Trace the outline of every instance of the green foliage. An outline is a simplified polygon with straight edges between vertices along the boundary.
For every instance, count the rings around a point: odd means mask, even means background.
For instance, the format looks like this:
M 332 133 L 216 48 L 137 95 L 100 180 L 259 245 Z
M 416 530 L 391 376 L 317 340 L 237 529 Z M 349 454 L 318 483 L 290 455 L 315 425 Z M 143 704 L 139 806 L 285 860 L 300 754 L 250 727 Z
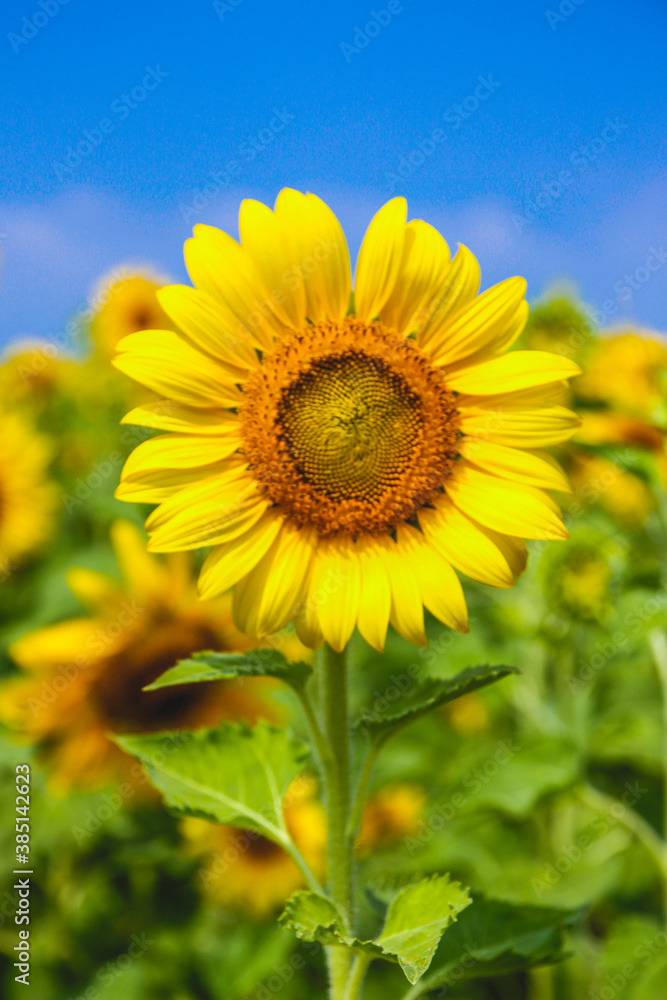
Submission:
M 180 733 L 117 737 L 120 747 L 142 760 L 154 785 L 162 792 L 170 808 L 185 815 L 196 816 L 220 823 L 240 825 L 282 843 L 286 840 L 282 810 L 285 792 L 300 770 L 307 753 L 307 747 L 292 737 L 288 730 L 262 723 L 253 730 L 246 726 L 226 723 L 217 729 Z
M 432 711 L 463 696 L 511 675 L 521 673 L 517 668 L 510 666 L 492 666 L 482 665 L 467 668 L 452 678 L 442 680 L 433 678 L 423 681 L 409 697 L 406 697 L 399 711 L 383 713 L 363 711 L 355 727 L 366 730 L 374 742 L 383 743 L 405 726 L 423 717 Z
M 429 878 L 403 888 L 389 904 L 382 933 L 373 941 L 364 941 L 348 936 L 342 931 L 343 921 L 334 904 L 326 898 L 311 892 L 298 892 L 290 899 L 280 919 L 282 926 L 308 941 L 318 941 L 326 945 L 344 947 L 373 958 L 379 957 L 398 962 L 411 983 L 416 983 L 427 971 L 444 932 L 470 903 L 469 892 L 457 883 L 452 883 L 448 875 Z
M 301 661 L 291 662 L 279 651 L 269 648 L 262 648 L 242 653 L 229 653 L 206 651 L 193 653 L 192 657 L 180 661 L 144 689 L 148 691 L 186 683 L 216 681 L 236 678 L 267 677 L 277 678 L 298 690 L 303 688 L 312 674 L 312 668 L 306 663 Z
M 535 965 L 560 961 L 565 955 L 565 931 L 583 918 L 582 911 L 513 904 L 489 899 L 475 892 L 472 906 L 464 913 L 444 938 L 437 952 L 438 967 L 429 975 L 429 985 L 438 985 L 462 981 L 466 979 L 499 976 Z

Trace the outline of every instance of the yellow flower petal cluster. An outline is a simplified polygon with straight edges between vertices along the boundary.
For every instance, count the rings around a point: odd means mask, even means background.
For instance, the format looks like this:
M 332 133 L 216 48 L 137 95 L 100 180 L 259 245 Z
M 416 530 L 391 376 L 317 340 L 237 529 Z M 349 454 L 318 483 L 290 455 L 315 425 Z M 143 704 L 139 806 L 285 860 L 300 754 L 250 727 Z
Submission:
M 349 253 L 339 221 L 319 197 L 282 190 L 273 211 L 257 201 L 242 202 L 239 241 L 210 226 L 197 226 L 184 251 L 193 286 L 169 286 L 156 295 L 177 330 L 149 328 L 120 340 L 115 366 L 164 398 L 131 411 L 125 421 L 164 432 L 136 447 L 125 466 L 118 497 L 159 505 L 146 523 L 154 552 L 213 547 L 199 578 L 201 595 L 210 597 L 233 589 L 233 615 L 238 628 L 254 637 L 273 633 L 293 618 L 301 641 L 314 648 L 324 640 L 341 651 L 355 627 L 372 646 L 382 650 L 389 622 L 408 641 L 424 644 L 424 607 L 456 631 L 468 630 L 467 608 L 456 570 L 492 586 L 511 587 L 527 563 L 524 539 L 564 538 L 567 534 L 550 490 L 569 491 L 568 480 L 545 449 L 569 438 L 579 420 L 558 402 L 564 380 L 580 371 L 570 359 L 543 351 L 508 351 L 526 324 L 525 280 L 513 277 L 479 294 L 480 266 L 463 245 L 452 259 L 443 237 L 424 221 L 408 221 L 406 200 L 395 197 L 373 218 L 359 251 L 353 294 Z
M 112 539 L 123 580 L 81 568 L 68 573 L 68 584 L 90 614 L 28 633 L 13 644 L 8 651 L 23 673 L 0 686 L 0 718 L 26 742 L 38 747 L 55 785 L 63 789 L 98 786 L 112 778 L 124 778 L 145 786 L 142 769 L 109 738 L 109 733 L 137 733 L 215 725 L 224 720 L 242 719 L 252 724 L 262 718 L 280 722 L 281 713 L 270 697 L 271 683 L 261 679 L 189 684 L 146 692 L 141 689 L 181 659 L 200 649 L 243 650 L 251 643 L 233 627 L 229 598 L 199 602 L 189 557 L 179 553 L 163 561 L 147 553 L 141 531 L 128 521 L 117 521 L 112 527 Z

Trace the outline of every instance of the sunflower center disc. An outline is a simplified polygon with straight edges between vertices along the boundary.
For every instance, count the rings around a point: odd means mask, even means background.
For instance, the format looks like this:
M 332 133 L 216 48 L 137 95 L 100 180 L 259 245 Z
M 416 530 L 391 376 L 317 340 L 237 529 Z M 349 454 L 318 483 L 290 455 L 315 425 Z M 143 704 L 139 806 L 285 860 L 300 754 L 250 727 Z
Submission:
M 278 409 L 278 422 L 295 465 L 308 483 L 335 500 L 374 500 L 398 482 L 408 463 L 422 426 L 420 398 L 411 392 L 403 379 L 391 371 L 381 359 L 351 353 L 319 359 L 285 391 Z
M 443 378 L 412 343 L 378 323 L 367 324 L 350 317 L 341 323 L 319 323 L 282 341 L 245 388 L 246 402 L 242 410 L 244 447 L 259 488 L 300 526 L 313 526 L 321 535 L 385 533 L 434 498 L 450 471 L 456 454 L 459 422 L 453 395 L 446 389 Z

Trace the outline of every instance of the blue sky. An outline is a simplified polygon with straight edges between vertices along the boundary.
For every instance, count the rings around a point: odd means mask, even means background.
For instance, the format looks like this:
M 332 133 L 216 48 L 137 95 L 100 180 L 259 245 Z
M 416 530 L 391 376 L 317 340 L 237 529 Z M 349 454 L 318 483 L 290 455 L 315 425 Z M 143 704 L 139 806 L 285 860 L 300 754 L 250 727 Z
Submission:
M 667 11 L 661 0 L 545 0 L 538 2 L 449 4 L 438 0 L 400 0 L 269 3 L 265 0 L 205 0 L 102 4 L 89 0 L 13 0 L 0 14 L 1 127 L 4 140 L 0 158 L 0 341 L 59 335 L 73 311 L 84 307 L 101 274 L 127 263 L 145 264 L 163 275 L 183 281 L 182 245 L 196 221 L 217 224 L 237 235 L 238 204 L 246 196 L 272 202 L 283 185 L 316 191 L 337 210 L 355 253 L 370 217 L 394 192 L 407 195 L 410 215 L 437 225 L 452 247 L 463 241 L 480 258 L 485 286 L 517 272 L 526 275 L 532 300 L 553 282 L 566 280 L 578 287 L 605 326 L 625 319 L 667 331 L 667 153 L 664 63 Z

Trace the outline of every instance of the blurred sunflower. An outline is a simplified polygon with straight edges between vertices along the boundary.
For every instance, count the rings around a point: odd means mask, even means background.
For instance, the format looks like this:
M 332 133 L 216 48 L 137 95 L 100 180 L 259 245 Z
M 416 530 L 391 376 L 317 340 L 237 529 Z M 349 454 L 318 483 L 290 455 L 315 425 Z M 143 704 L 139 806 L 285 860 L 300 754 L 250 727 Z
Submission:
M 425 789 L 413 784 L 396 784 L 383 789 L 370 798 L 365 806 L 359 832 L 355 844 L 357 856 L 363 857 L 376 850 L 381 850 L 392 846 L 407 836 L 414 834 L 418 830 L 420 818 L 427 801 Z
M 144 732 L 214 725 L 225 719 L 243 719 L 252 724 L 262 717 L 279 722 L 278 709 L 266 695 L 271 685 L 261 679 L 183 685 L 147 692 L 141 689 L 179 660 L 201 649 L 242 650 L 250 645 L 231 622 L 229 598 L 199 602 L 189 559 L 180 553 L 162 562 L 146 553 L 142 532 L 129 522 L 119 521 L 112 526 L 112 539 L 123 582 L 98 572 L 78 568 L 68 573 L 68 585 L 91 614 L 31 632 L 10 646 L 10 654 L 27 676 L 8 679 L 0 689 L 0 717 L 26 741 L 37 746 L 53 775 L 53 784 L 62 788 L 99 785 L 112 776 L 140 776 L 141 769 L 108 738 L 107 733 Z
M 157 294 L 165 280 L 148 273 L 125 273 L 120 277 L 114 274 L 102 279 L 93 298 L 99 305 L 90 323 L 90 333 L 96 349 L 107 358 L 112 356 L 119 340 L 125 336 L 139 330 L 154 328 L 172 330 L 173 326 L 158 300 Z
M 579 399 L 602 404 L 630 415 L 651 417 L 656 407 L 664 407 L 667 384 L 667 346 L 652 333 L 645 331 L 640 334 L 633 332 L 624 332 L 599 339 L 582 376 L 576 384 L 576 394 Z
M 213 902 L 261 919 L 271 917 L 293 892 L 303 886 L 303 876 L 294 862 L 279 845 L 254 832 L 227 826 L 216 825 L 203 820 L 188 818 L 183 821 L 182 830 L 190 852 L 203 857 L 200 878 L 204 892 Z M 322 878 L 325 870 L 326 840 L 326 819 L 323 807 L 316 797 L 316 781 L 305 775 L 296 779 L 287 791 L 283 806 L 285 822 L 291 838 L 316 877 Z
M 0 418 L 2 433 L 0 437 L 0 583 L 7 578 L 13 569 L 47 542 L 54 530 L 57 499 L 57 487 L 48 477 L 48 468 L 53 450 L 48 439 L 39 433 L 22 417 L 15 413 L 3 413 Z
M 655 496 L 648 483 L 628 469 L 604 456 L 573 446 L 566 457 L 565 462 L 573 489 L 573 500 L 583 508 L 590 503 L 598 504 L 616 520 L 627 527 L 643 527 L 648 515 L 655 505 Z
M 445 706 L 444 713 L 455 730 L 464 735 L 471 735 L 480 733 L 488 729 L 491 721 L 489 711 L 481 697 L 473 692 L 452 702 Z
M 0 367 L 0 392 L 5 405 L 12 408 L 28 407 L 33 413 L 40 414 L 49 404 L 55 395 L 62 391 L 68 380 L 69 370 L 73 362 L 56 357 L 57 352 L 52 344 L 45 341 L 16 343 L 3 357 Z
M 562 470 L 543 448 L 569 438 L 579 420 L 553 401 L 565 379 L 580 370 L 571 360 L 544 352 L 506 352 L 523 329 L 528 313 L 523 278 L 511 278 L 479 295 L 480 265 L 464 246 L 451 261 L 447 244 L 433 228 L 421 221 L 406 222 L 406 200 L 396 197 L 376 214 L 364 239 L 357 263 L 353 312 L 349 313 L 351 281 L 349 256 L 341 226 L 319 198 L 284 189 L 273 211 L 256 201 L 243 201 L 240 216 L 241 245 L 216 228 L 199 225 L 185 247 L 186 264 L 196 287 L 172 286 L 157 292 L 160 303 L 185 336 L 165 330 L 140 331 L 120 341 L 116 367 L 171 400 L 135 409 L 125 421 L 169 432 L 139 445 L 128 460 L 117 495 L 123 499 L 161 504 L 147 522 L 153 552 L 214 546 L 200 577 L 200 593 L 207 598 L 234 587 L 233 612 L 237 627 L 253 636 L 267 635 L 294 617 L 300 640 L 314 648 L 324 640 L 341 651 L 356 625 L 369 644 L 382 650 L 389 621 L 409 641 L 425 644 L 423 606 L 455 630 L 468 631 L 467 607 L 454 567 L 483 583 L 510 588 L 527 563 L 523 538 L 567 538 L 558 507 L 547 490 L 570 491 Z
M 613 570 L 620 564 L 620 553 L 614 541 L 601 532 L 584 529 L 575 533 L 566 546 L 556 552 L 552 550 L 544 556 L 540 566 L 540 576 L 547 603 L 551 611 L 570 621 L 603 622 L 613 610 L 614 600 L 612 585 L 616 583 Z

